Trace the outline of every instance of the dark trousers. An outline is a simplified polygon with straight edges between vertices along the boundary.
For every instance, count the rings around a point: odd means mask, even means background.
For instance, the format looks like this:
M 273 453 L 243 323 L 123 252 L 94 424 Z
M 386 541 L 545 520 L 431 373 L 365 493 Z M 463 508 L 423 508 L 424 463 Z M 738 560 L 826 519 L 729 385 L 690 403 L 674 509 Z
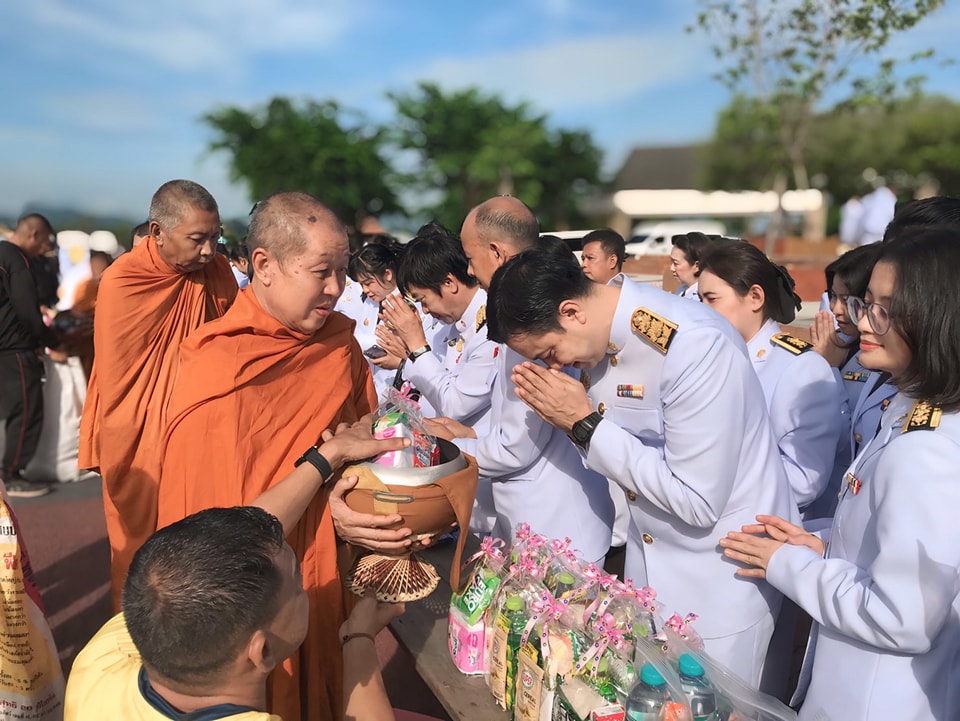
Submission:
M 0 422 L 5 423 L 5 442 L 0 473 L 5 480 L 13 479 L 27 464 L 36 452 L 43 422 L 43 364 L 34 352 L 0 352 Z

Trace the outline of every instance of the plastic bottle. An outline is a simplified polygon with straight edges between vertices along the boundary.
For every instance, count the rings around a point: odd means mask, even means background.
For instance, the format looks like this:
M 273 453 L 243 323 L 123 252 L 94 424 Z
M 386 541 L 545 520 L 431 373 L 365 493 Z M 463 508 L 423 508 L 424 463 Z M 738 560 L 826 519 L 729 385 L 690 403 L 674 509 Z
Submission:
M 564 595 L 573 592 L 576 581 L 574 575 L 568 571 L 563 571 L 556 575 L 556 586 L 554 592 L 554 596 L 559 599 L 563 598 Z
M 665 704 L 669 699 L 665 680 L 658 670 L 651 664 L 644 664 L 640 673 L 640 679 L 631 690 L 627 701 L 625 718 L 629 721 L 659 721 L 660 714 Z
M 514 706 L 516 694 L 516 685 L 521 637 L 527 621 L 525 603 L 522 597 L 518 595 L 509 595 L 506 599 L 504 605 L 504 614 L 509 621 L 510 627 L 507 639 L 506 680 L 506 687 L 505 694 L 507 710 L 511 710 Z
M 716 721 L 720 718 L 717 709 L 716 694 L 714 689 L 707 679 L 702 665 L 691 655 L 685 653 L 680 656 L 678 663 L 679 676 L 683 690 L 690 704 L 692 715 L 694 721 Z

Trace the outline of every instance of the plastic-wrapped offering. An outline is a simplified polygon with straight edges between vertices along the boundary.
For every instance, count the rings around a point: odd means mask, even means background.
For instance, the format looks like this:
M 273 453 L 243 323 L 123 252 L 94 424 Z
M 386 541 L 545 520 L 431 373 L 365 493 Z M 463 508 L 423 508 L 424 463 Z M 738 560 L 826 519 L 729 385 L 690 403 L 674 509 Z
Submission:
M 412 443 L 407 448 L 383 453 L 374 460 L 376 464 L 398 468 L 427 467 L 438 465 L 440 458 L 440 449 L 435 437 L 427 433 L 418 404 L 392 387 L 388 393 L 387 401 L 381 409 L 381 413 L 373 427 L 373 434 L 377 439 L 402 438 L 409 438 Z

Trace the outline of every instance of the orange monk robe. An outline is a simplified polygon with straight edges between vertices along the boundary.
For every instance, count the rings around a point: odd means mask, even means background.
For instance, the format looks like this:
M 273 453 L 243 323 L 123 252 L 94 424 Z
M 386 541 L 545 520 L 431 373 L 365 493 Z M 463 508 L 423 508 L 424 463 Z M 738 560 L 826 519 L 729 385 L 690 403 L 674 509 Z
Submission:
M 222 315 L 233 301 L 238 290 L 228 262 L 219 254 L 199 271 L 180 275 L 161 259 L 152 236 L 129 253 L 120 256 L 105 272 L 98 286 L 94 330 L 95 361 L 82 414 L 80 432 L 79 467 L 97 470 L 103 477 L 105 514 L 111 550 L 111 580 L 114 610 L 119 610 L 120 592 L 134 553 L 156 529 L 156 499 L 160 467 L 162 434 L 166 425 L 166 407 L 178 367 L 180 343 L 202 324 Z
M 261 307 L 251 287 L 241 292 L 234 306 L 220 319 L 204 326 L 181 345 L 181 369 L 171 401 L 160 490 L 159 521 L 161 527 L 207 507 L 247 505 L 294 470 L 294 461 L 319 440 L 323 431 L 344 422 L 353 422 L 376 408 L 377 400 L 368 365 L 353 335 L 354 322 L 334 312 L 319 331 L 310 337 L 284 327 Z M 271 675 L 268 687 L 269 710 L 285 719 L 339 719 L 342 714 L 342 664 L 338 630 L 345 617 L 344 594 L 338 570 L 335 532 L 325 490 L 315 497 L 287 539 L 300 559 L 304 584 L 311 602 L 308 636 L 298 652 Z

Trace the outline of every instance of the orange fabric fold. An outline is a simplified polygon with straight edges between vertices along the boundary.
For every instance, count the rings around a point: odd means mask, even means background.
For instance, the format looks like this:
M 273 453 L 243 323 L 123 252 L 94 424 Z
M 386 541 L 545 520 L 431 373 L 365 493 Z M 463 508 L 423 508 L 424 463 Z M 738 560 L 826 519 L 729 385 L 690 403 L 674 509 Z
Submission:
M 318 441 L 323 431 L 344 422 L 353 422 L 376 408 L 377 402 L 369 368 L 353 335 L 354 322 L 333 312 L 320 331 L 310 337 L 287 329 L 263 309 L 251 288 L 247 288 L 226 315 L 195 332 L 181 347 L 181 371 L 171 399 L 159 499 L 159 522 L 161 527 L 208 507 L 247 505 L 291 472 L 299 456 Z M 345 597 L 337 565 L 336 537 L 325 491 L 313 500 L 287 539 L 301 560 L 304 584 L 310 599 L 309 634 L 298 652 L 272 674 L 268 686 L 269 710 L 285 719 L 339 719 L 342 714 L 342 664 L 338 630 L 345 617 Z
M 180 343 L 202 324 L 223 314 L 235 298 L 238 288 L 227 261 L 219 254 L 201 270 L 188 274 L 177 273 L 162 260 L 152 237 L 115 261 L 106 271 L 98 287 L 94 331 L 95 360 L 80 424 L 79 467 L 98 471 L 103 476 L 105 513 L 111 552 L 111 582 L 115 612 L 119 607 L 120 593 L 133 554 L 156 529 L 156 499 L 161 457 L 161 441 L 166 422 L 166 407 L 178 367 Z

